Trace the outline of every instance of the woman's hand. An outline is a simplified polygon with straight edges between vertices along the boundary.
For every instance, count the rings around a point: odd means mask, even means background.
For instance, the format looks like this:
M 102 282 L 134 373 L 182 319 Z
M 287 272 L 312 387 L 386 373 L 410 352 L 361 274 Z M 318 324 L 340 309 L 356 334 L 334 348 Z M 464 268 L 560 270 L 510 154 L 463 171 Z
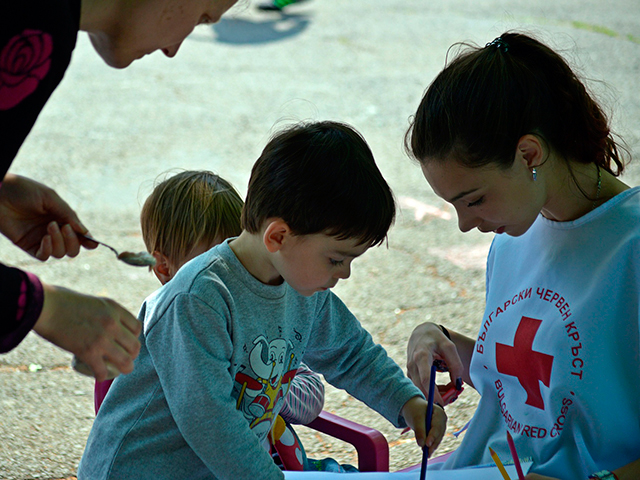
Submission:
M 436 359 L 445 362 L 453 384 L 461 386 L 462 377 L 468 369 L 468 365 L 464 365 L 459 355 L 457 345 L 445 335 L 441 329 L 435 324 L 428 322 L 416 327 L 410 337 L 407 348 L 407 375 L 413 382 L 427 397 L 430 383 L 431 367 Z M 440 393 L 438 389 L 434 393 L 435 402 L 445 405 Z M 470 341 L 472 350 L 473 342 L 465 337 L 459 337 L 465 339 L 467 347 Z M 470 358 L 470 354 L 463 355 L 465 359 Z
M 7 173 L 0 187 L 0 232 L 26 252 L 42 261 L 46 260 L 50 257 L 61 258 L 65 256 L 74 257 L 78 254 L 81 245 L 87 248 L 96 248 L 96 244 L 79 238 L 76 233 L 87 234 L 88 230 L 82 224 L 76 214 L 62 198 L 52 189 L 31 179 Z
M 123 373 L 130 373 L 133 369 L 133 361 L 138 355 L 140 348 L 139 335 L 141 331 L 141 323 L 122 306 L 110 299 L 85 295 L 68 289 L 43 283 L 44 293 L 44 302 L 42 312 L 33 330 L 42 337 L 63 349 L 75 354 L 77 359 L 87 364 L 93 372 L 97 381 L 106 380 L 108 373 L 107 361 Z
M 446 430 L 447 418 L 444 410 L 441 406 L 434 404 L 431 422 L 431 428 L 429 432 L 426 432 L 426 415 L 428 404 L 422 397 L 416 396 L 407 401 L 402 409 L 402 414 L 407 424 L 415 433 L 416 441 L 420 447 L 427 446 L 430 457 L 433 454 L 441 442 Z

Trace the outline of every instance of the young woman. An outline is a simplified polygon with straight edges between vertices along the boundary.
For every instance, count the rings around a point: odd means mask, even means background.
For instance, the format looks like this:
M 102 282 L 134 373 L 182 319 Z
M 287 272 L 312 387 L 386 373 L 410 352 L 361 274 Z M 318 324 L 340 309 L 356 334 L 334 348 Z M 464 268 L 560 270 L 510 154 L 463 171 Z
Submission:
M 461 231 L 477 230 L 496 233 L 488 258 L 486 308 L 477 339 L 471 339 L 428 322 L 415 328 L 408 345 L 409 376 L 424 391 L 428 390 L 429 370 L 434 359 L 445 360 L 453 380 L 461 377 L 481 393 L 480 403 L 462 443 L 443 468 L 455 468 L 492 462 L 488 447 L 493 448 L 501 458 L 510 458 L 506 433 L 513 435 L 519 456 L 532 458 L 533 465 L 527 479 L 640 479 L 640 349 L 639 345 L 640 229 L 640 188 L 630 188 L 616 177 L 625 169 L 620 148 L 613 139 L 606 116 L 563 58 L 537 40 L 518 33 L 506 33 L 482 48 L 468 47 L 440 73 L 425 93 L 407 136 L 407 148 L 418 161 L 432 190 L 455 207 Z

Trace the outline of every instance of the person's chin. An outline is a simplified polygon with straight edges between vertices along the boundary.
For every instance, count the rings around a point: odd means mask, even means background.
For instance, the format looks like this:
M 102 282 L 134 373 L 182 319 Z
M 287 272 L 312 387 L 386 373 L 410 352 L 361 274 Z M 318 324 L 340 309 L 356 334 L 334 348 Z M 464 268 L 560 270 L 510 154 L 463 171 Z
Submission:
M 310 297 L 317 293 L 317 290 L 304 289 L 298 288 L 292 286 L 293 289 L 299 294 L 306 297 Z
M 518 227 L 508 229 L 503 232 L 504 233 L 512 237 L 517 237 L 521 236 L 526 233 L 529 229 L 530 225 L 526 226 Z
M 99 37 L 89 34 L 93 46 L 95 50 L 105 63 L 111 67 L 119 69 L 123 69 L 129 66 L 135 60 L 142 57 L 142 56 L 136 58 L 129 55 L 117 54 L 119 53 L 107 45 L 102 43 Z
M 119 69 L 123 69 L 127 67 L 133 63 L 138 58 L 122 58 L 114 56 L 107 56 L 101 55 L 106 64 L 114 68 Z
M 490 230 L 479 230 L 483 233 L 493 233 L 499 235 L 505 234 L 509 236 L 516 237 L 523 235 L 530 227 L 518 227 L 508 226 L 510 227 L 505 226 L 501 226 L 497 228 Z
M 302 295 L 308 297 L 310 297 L 317 293 L 320 293 L 329 290 L 329 287 L 318 287 L 320 288 L 310 289 L 296 289 L 297 292 Z

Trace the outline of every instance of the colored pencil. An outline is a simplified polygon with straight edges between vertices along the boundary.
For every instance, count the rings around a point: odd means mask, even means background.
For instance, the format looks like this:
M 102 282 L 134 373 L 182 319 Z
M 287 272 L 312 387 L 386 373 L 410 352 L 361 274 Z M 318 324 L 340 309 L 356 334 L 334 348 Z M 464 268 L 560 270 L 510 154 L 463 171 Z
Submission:
M 520 463 L 517 453 L 514 441 L 512 437 L 507 430 L 507 439 L 509 447 L 515 466 L 518 477 L 519 480 L 524 480 L 525 478 Z
M 499 470 L 505 480 L 511 480 L 504 467 L 500 459 L 495 451 L 490 447 L 489 448 L 489 449 L 491 456 Z
M 425 423 L 426 425 L 426 433 L 427 437 L 431 427 L 431 423 L 433 411 L 434 393 L 435 387 L 436 367 L 434 363 L 431 368 L 430 385 L 429 389 L 427 410 Z M 425 445 L 423 448 L 423 454 L 420 475 L 420 480 L 425 480 L 428 462 L 429 448 Z

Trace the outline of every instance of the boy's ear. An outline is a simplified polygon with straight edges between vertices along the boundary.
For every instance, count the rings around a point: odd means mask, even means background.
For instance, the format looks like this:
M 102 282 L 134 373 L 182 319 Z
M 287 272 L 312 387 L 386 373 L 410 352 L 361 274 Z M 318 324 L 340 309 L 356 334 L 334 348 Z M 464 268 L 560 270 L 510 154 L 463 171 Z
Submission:
M 268 221 L 268 223 L 263 235 L 263 241 L 267 249 L 270 253 L 274 253 L 280 250 L 283 246 L 288 238 L 291 234 L 291 230 L 286 222 L 281 219 L 273 219 Z
M 152 254 L 156 261 L 155 267 L 154 265 L 153 269 L 154 273 L 162 285 L 166 284 L 172 277 L 171 271 L 170 271 L 168 258 L 163 254 L 156 250 Z
M 544 149 L 539 137 L 531 134 L 526 134 L 519 139 L 516 150 L 516 158 L 521 160 L 527 168 L 539 167 L 543 162 L 544 158 Z

